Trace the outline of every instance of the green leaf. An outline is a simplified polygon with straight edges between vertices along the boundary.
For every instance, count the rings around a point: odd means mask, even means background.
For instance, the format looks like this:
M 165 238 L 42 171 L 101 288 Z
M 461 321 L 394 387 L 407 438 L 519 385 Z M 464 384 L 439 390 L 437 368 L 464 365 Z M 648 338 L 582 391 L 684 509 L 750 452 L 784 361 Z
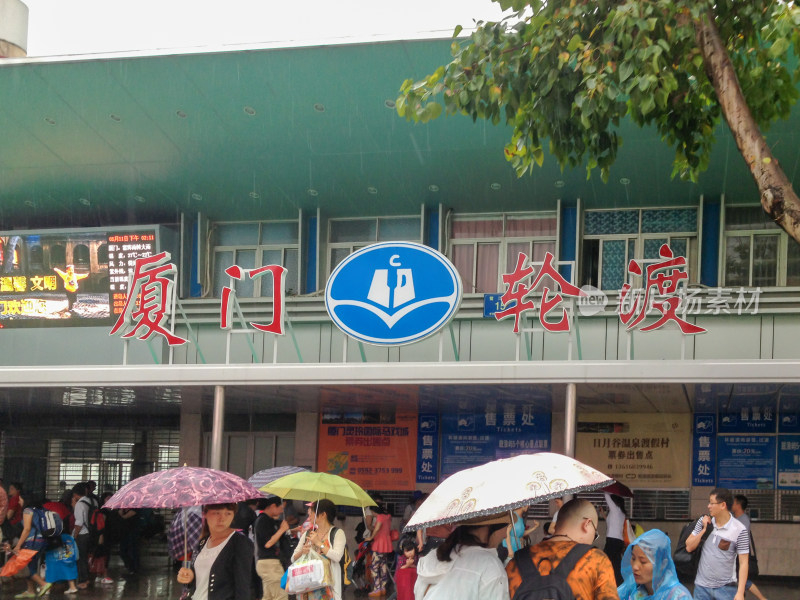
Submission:
M 445 67 L 440 65 L 434 73 L 429 76 L 425 82 L 428 86 L 432 86 L 436 84 L 444 76 L 445 72 Z
M 544 155 L 542 148 L 538 147 L 532 151 L 532 155 L 533 159 L 540 168 L 543 165 Z
M 629 78 L 632 73 L 634 69 L 633 64 L 626 62 L 622 62 L 619 67 L 619 81 L 623 82 Z
M 567 51 L 571 53 L 578 49 L 581 45 L 583 41 L 580 35 L 576 33 L 570 40 L 567 46 Z
M 772 45 L 769 50 L 769 56 L 774 59 L 778 58 L 784 54 L 788 49 L 790 45 L 790 40 L 786 38 L 778 38 Z
M 668 99 L 668 93 L 662 88 L 658 88 L 655 93 L 655 100 L 657 104 L 661 109 L 666 108 L 667 103 Z
M 639 108 L 640 108 L 642 115 L 646 115 L 650 113 L 655 107 L 655 102 L 653 96 L 645 96 L 642 101 Z
M 453 33 L 452 37 L 455 38 L 460 34 L 463 29 L 464 28 L 460 25 L 457 25 Z

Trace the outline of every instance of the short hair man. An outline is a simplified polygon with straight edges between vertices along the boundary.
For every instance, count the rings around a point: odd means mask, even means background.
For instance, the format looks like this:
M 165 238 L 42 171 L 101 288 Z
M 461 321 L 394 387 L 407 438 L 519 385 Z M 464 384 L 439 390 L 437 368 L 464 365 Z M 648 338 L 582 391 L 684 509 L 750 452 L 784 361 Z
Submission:
M 698 519 L 693 532 L 686 540 L 686 550 L 692 552 L 696 550 L 709 524 L 714 528 L 703 546 L 695 581 L 694 600 L 744 600 L 745 590 L 748 574 L 750 545 L 748 531 L 744 524 L 734 518 L 730 511 L 733 504 L 732 492 L 725 488 L 714 488 L 710 494 L 708 506 L 709 514 Z M 737 555 L 739 560 L 739 570 L 737 583 L 736 564 Z
M 749 503 L 747 497 L 741 494 L 734 495 L 731 511 L 734 517 L 744 524 L 748 531 L 749 539 L 752 542 L 751 524 L 749 515 L 745 512 Z M 746 590 L 756 596 L 758 600 L 766 600 L 766 598 L 756 585 L 749 578 L 746 584 Z M 755 550 L 751 547 L 751 554 L 755 556 Z
M 566 503 L 560 508 L 553 536 L 529 548 L 530 555 L 534 565 L 543 576 L 549 574 L 577 544 L 592 544 L 597 538 L 598 515 L 596 509 L 588 500 L 574 499 Z M 592 548 L 578 560 L 574 568 L 567 577 L 567 582 L 577 600 L 618 600 L 617 587 L 612 565 L 607 556 L 599 548 Z M 511 559 L 506 568 L 509 581 L 509 592 L 512 599 L 522 583 L 522 578 L 515 559 Z

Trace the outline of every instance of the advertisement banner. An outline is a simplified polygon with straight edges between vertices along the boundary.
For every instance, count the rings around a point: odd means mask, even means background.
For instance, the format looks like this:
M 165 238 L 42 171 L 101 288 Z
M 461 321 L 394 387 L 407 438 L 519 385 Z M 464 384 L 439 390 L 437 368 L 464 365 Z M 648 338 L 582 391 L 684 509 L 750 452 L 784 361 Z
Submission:
M 576 440 L 576 458 L 603 472 L 632 488 L 685 488 L 690 486 L 690 460 L 685 451 L 690 445 L 692 434 L 691 415 L 682 413 L 634 414 L 620 414 L 616 415 L 600 414 L 581 414 Z
M 778 437 L 777 471 L 778 469 L 778 488 L 783 489 L 800 489 L 800 436 L 794 435 L 783 435 Z
M 418 440 L 417 395 L 416 387 L 375 389 L 346 388 L 322 389 L 318 453 L 317 462 L 319 470 L 343 476 L 357 483 L 366 490 L 415 490 Z
M 489 400 L 479 402 L 465 401 L 459 402 L 458 412 L 442 414 L 442 476 L 447 476 L 463 469 L 481 465 L 496 459 L 550 450 L 551 428 L 551 413 L 536 412 L 533 404 L 518 405 L 512 402 L 500 402 Z
M 718 437 L 718 466 L 717 477 L 718 485 L 730 489 L 754 490 L 759 489 L 774 489 L 775 485 L 776 453 L 776 436 L 753 436 L 728 435 Z
M 112 232 L 75 230 L 68 232 L 38 233 L 16 232 L 0 233 L 0 327 L 83 325 L 109 324 L 113 322 L 114 315 L 120 314 L 126 297 L 128 276 L 137 258 L 150 256 L 156 251 L 156 234 L 153 230 Z
M 694 414 L 694 423 L 692 453 L 692 486 L 716 486 L 716 415 L 710 413 Z

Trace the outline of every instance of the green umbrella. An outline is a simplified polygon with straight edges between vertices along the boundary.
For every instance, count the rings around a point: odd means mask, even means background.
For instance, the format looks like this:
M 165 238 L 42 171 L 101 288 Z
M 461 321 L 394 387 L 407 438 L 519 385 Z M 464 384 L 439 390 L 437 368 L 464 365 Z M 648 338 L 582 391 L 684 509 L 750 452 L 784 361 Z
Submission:
M 282 477 L 259 488 L 262 492 L 267 492 L 284 499 L 311 501 L 322 499 L 327 499 L 338 505 L 364 507 L 377 505 L 362 488 L 355 483 L 343 477 L 327 473 L 309 472 L 299 472 Z

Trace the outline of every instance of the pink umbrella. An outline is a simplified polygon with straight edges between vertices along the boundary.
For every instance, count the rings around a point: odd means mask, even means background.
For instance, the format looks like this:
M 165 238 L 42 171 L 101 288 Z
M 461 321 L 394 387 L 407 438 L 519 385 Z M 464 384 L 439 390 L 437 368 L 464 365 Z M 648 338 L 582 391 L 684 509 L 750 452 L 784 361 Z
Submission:
M 115 509 L 122 508 L 177 508 L 210 504 L 234 503 L 245 500 L 264 497 L 264 494 L 239 476 L 215 469 L 185 466 L 155 472 L 135 479 L 122 487 L 104 504 L 105 508 Z

